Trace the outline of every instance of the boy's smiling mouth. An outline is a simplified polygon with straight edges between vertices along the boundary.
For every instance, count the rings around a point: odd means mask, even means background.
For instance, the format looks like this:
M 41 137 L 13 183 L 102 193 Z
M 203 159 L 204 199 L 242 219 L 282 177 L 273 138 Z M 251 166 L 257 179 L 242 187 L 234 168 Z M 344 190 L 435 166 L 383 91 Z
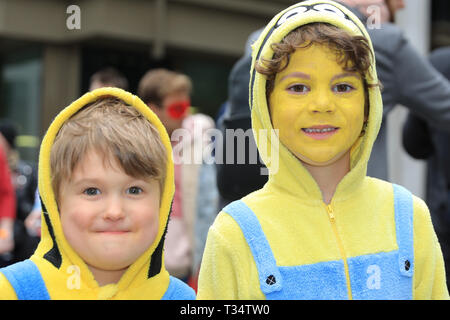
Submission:
M 102 231 L 99 231 L 99 233 L 108 234 L 124 234 L 129 232 L 130 231 L 114 230 L 106 230 Z
M 124 234 L 130 232 L 130 230 L 126 228 L 112 227 L 106 227 L 102 228 L 100 228 L 93 230 L 97 233 L 102 234 Z
M 337 127 L 329 125 L 317 125 L 306 128 L 302 128 L 302 130 L 307 136 L 317 140 L 321 140 L 326 139 L 335 134 L 339 129 L 339 127 Z

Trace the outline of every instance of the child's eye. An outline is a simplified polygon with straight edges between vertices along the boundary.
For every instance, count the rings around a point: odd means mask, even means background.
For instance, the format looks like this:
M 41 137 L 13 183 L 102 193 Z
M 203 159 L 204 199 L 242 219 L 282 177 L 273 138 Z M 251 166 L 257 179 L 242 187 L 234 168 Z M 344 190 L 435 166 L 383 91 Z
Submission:
M 309 89 L 306 85 L 300 84 L 295 84 L 288 87 L 288 91 L 294 92 L 297 93 L 305 93 L 309 91 Z
M 348 84 L 338 84 L 334 86 L 333 86 L 332 90 L 335 92 L 340 93 L 349 92 L 355 89 L 354 88 L 354 87 Z
M 137 195 L 141 194 L 143 192 L 142 188 L 134 186 L 129 188 L 128 187 L 127 192 L 128 194 Z
M 100 194 L 100 190 L 96 188 L 91 187 L 86 189 L 82 192 L 85 194 L 89 196 L 93 196 L 98 195 Z

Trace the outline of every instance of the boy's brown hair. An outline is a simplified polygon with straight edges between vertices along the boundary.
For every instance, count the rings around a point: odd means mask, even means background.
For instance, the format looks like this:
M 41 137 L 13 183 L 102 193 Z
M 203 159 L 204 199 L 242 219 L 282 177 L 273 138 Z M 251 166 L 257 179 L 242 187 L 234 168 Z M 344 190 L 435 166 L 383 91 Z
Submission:
M 192 82 L 187 75 L 161 68 L 160 69 L 150 70 L 141 79 L 138 86 L 138 96 L 147 104 L 151 103 L 160 108 L 162 107 L 162 102 L 167 95 L 177 92 L 185 92 L 190 95 L 192 88 Z
M 118 98 L 110 97 L 104 97 L 82 108 L 63 124 L 58 133 L 53 144 L 50 157 L 52 177 L 52 186 L 58 200 L 61 184 L 64 179 L 71 179 L 75 167 L 89 151 L 95 150 L 104 156 L 104 161 L 110 165 L 114 158 L 119 164 L 126 174 L 134 177 L 147 179 L 152 178 L 158 180 L 162 191 L 164 186 L 167 161 L 166 151 L 156 128 L 141 113 Z
M 366 75 L 371 65 L 373 56 L 367 39 L 361 36 L 352 36 L 345 31 L 337 27 L 327 23 L 310 23 L 297 28 L 290 32 L 281 42 L 272 44 L 271 47 L 274 52 L 272 59 L 262 59 L 258 61 L 255 66 L 256 71 L 266 76 L 267 80 L 266 87 L 266 95 L 269 97 L 274 87 L 275 75 L 285 69 L 289 63 L 291 55 L 299 48 L 306 48 L 314 44 L 325 45 L 336 53 L 337 61 L 347 72 L 358 72 L 363 80 L 365 92 L 365 116 L 367 117 L 369 113 L 368 87 L 372 87 L 377 85 L 369 85 L 366 80 Z

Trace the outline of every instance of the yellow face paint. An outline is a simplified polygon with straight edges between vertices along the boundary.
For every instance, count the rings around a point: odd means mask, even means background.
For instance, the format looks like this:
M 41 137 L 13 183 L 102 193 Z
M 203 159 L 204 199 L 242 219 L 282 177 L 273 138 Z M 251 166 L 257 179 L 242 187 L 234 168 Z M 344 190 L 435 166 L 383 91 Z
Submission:
M 297 49 L 291 56 L 289 64 L 286 69 L 276 75 L 274 87 L 269 99 L 269 105 L 273 127 L 279 130 L 280 141 L 298 158 L 302 161 L 312 165 L 321 166 L 333 163 L 347 153 L 360 135 L 364 119 L 364 103 L 365 99 L 363 82 L 359 74 L 346 71 L 337 63 L 335 54 L 328 47 L 314 44 L 306 48 Z

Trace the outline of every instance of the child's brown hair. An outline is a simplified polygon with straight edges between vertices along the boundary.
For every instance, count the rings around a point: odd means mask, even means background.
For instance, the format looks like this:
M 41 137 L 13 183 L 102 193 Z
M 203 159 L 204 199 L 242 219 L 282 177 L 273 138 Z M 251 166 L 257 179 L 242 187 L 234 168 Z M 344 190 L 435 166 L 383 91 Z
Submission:
M 109 97 L 102 97 L 93 103 L 87 105 L 81 109 L 63 124 L 56 137 L 51 152 L 51 162 L 52 186 L 58 200 L 62 180 L 71 178 L 75 167 L 89 151 L 95 150 L 104 156 L 104 160 L 110 163 L 115 158 L 126 174 L 135 177 L 152 178 L 159 181 L 161 189 L 163 191 L 167 160 L 166 151 L 157 130 L 141 113 L 118 98 Z
M 183 74 L 161 68 L 148 71 L 141 79 L 138 86 L 138 96 L 147 104 L 151 103 L 160 108 L 162 107 L 162 102 L 167 95 L 177 92 L 185 92 L 189 95 L 192 90 L 192 83 L 189 77 Z

